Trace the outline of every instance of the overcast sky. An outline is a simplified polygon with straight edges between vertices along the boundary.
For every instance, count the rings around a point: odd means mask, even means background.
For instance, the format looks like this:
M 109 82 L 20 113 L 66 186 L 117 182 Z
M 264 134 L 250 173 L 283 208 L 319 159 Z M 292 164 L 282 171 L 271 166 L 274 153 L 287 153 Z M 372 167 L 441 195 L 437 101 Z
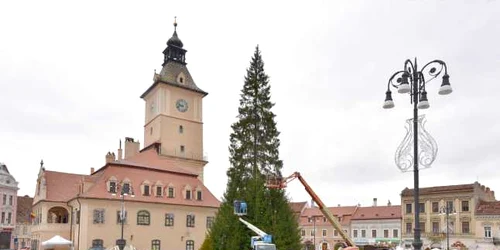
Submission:
M 400 204 L 400 192 L 406 187 L 413 188 L 413 173 L 400 173 L 394 162 L 394 154 L 405 133 L 405 120 L 413 116 L 408 95 L 393 94 L 396 107 L 390 111 L 382 109 L 388 77 L 402 68 L 405 60 L 417 57 L 421 65 L 434 59 L 442 59 L 448 64 L 450 79 L 454 92 L 447 96 L 437 95 L 441 79 L 430 82 L 427 88 L 431 108 L 422 112 L 428 118 L 426 127 L 439 146 L 438 156 L 432 167 L 421 172 L 421 186 L 464 184 L 477 181 L 500 193 L 500 104 L 500 0 L 375 1 L 199 1 L 18 1 L 3 2 L 0 8 L 0 161 L 4 162 L 19 183 L 19 194 L 33 196 L 40 159 L 44 160 L 46 169 L 85 174 L 104 165 L 106 152 L 117 150 L 119 138 L 132 137 L 143 142 L 144 102 L 139 96 L 152 84 L 153 72 L 161 69 L 163 51 L 173 32 L 173 18 L 178 17 L 178 34 L 187 50 L 187 65 L 198 86 L 210 94 L 204 99 L 204 148 L 209 160 L 205 170 L 206 185 L 217 197 L 221 197 L 226 187 L 230 125 L 235 121 L 245 73 L 256 45 L 260 46 L 271 84 L 272 98 L 282 145 L 280 151 L 284 164 L 283 174 L 299 171 L 327 205 L 370 205 L 375 197 L 384 205 L 389 199 L 394 204 Z M 298 182 L 292 182 L 287 190 L 293 201 L 311 200 Z

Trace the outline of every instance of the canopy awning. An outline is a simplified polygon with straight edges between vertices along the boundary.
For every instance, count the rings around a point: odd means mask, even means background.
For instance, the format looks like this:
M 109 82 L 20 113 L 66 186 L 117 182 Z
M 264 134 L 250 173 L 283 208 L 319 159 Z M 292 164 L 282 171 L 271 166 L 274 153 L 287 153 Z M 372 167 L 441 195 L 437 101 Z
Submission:
M 42 242 L 42 246 L 65 246 L 70 246 L 73 244 L 72 241 L 70 241 L 58 235 L 56 235 L 50 239 L 46 241 Z

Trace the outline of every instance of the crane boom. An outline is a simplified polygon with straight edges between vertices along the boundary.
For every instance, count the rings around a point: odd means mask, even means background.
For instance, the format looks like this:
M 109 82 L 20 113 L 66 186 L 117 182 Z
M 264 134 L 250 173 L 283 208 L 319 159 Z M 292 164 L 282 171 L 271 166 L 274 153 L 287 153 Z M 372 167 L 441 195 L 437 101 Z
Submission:
M 277 180 L 277 183 L 268 183 L 267 186 L 273 188 L 279 188 L 281 189 L 286 187 L 287 183 L 297 178 L 301 182 L 305 189 L 318 206 L 320 210 L 332 225 L 339 233 L 342 238 L 346 241 L 347 246 L 354 247 L 355 245 L 354 241 L 349 237 L 345 231 L 343 231 L 341 226 L 338 220 L 332 214 L 321 200 L 312 189 L 309 185 L 304 179 L 299 172 L 295 172 L 287 178 Z
M 239 220 L 244 224 L 250 229 L 260 236 L 260 237 L 264 238 L 268 234 L 263 231 L 252 224 L 246 221 L 240 217 Z

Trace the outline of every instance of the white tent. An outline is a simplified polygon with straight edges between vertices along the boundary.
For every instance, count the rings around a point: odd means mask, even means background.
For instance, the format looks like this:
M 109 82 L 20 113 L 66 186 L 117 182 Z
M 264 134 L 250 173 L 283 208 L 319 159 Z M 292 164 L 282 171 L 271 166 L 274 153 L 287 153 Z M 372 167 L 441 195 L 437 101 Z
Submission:
M 70 248 L 71 248 L 73 244 L 71 241 L 67 240 L 62 237 L 58 235 L 56 235 L 50 239 L 41 243 L 44 249 L 65 247 L 69 249 Z

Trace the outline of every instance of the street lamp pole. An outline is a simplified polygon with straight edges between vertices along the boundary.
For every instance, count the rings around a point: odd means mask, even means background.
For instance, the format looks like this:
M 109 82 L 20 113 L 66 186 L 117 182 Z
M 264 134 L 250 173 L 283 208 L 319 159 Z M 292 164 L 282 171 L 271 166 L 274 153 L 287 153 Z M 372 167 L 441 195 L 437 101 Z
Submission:
M 449 216 L 450 214 L 454 214 L 456 213 L 453 208 L 453 206 L 449 206 L 451 205 L 447 202 L 446 201 L 446 206 L 443 206 L 441 209 L 441 213 L 446 215 L 446 232 L 447 248 L 445 249 L 449 250 Z M 453 213 L 452 211 L 453 209 Z
M 391 86 L 397 89 L 399 93 L 410 93 L 410 101 L 413 105 L 413 159 L 414 185 L 414 217 L 415 221 L 413 245 L 415 250 L 420 250 L 422 246 L 421 237 L 421 232 L 419 220 L 420 207 L 419 204 L 419 164 L 418 131 L 418 109 L 425 109 L 429 108 L 429 104 L 425 87 L 428 82 L 434 79 L 444 71 L 442 84 L 438 94 L 445 95 L 452 92 L 445 62 L 438 60 L 434 60 L 428 63 L 419 71 L 417 67 L 417 59 L 415 58 L 414 62 L 408 59 L 404 62 L 404 69 L 393 74 L 389 80 L 386 94 L 386 98 L 383 107 L 385 109 L 389 109 L 394 107 L 394 103 L 392 99 L 392 94 L 390 90 Z M 403 171 L 408 170 L 411 164 L 403 164 L 404 166 L 397 166 Z M 397 77 L 397 85 L 392 81 Z M 430 64 L 431 68 L 427 71 L 425 71 Z M 434 65 L 441 66 L 438 70 Z M 425 79 L 426 74 L 431 78 Z
M 116 240 L 116 245 L 120 248 L 118 249 L 123 250 L 126 244 L 126 240 L 124 238 L 124 222 L 126 217 L 125 212 L 124 202 L 125 200 L 125 196 L 129 194 L 133 197 L 134 197 L 134 195 L 133 191 L 131 192 L 130 184 L 126 184 L 128 185 L 124 185 L 120 188 L 121 202 L 120 218 L 121 228 L 121 238 Z M 115 195 L 117 194 L 112 194 Z

